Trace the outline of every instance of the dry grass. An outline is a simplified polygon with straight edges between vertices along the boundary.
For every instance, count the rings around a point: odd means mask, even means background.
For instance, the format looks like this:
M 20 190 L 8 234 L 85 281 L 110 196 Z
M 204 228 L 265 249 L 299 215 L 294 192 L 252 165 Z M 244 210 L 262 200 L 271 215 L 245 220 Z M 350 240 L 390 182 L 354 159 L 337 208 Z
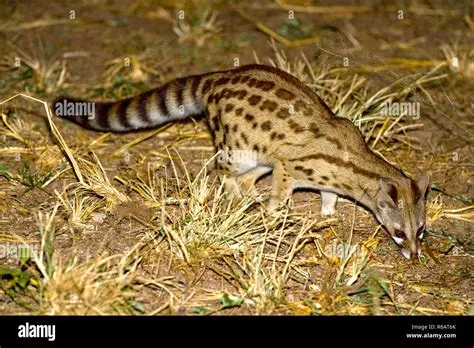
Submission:
M 46 93 L 50 93 L 59 90 L 65 83 L 68 78 L 66 60 L 64 57 L 61 61 L 58 60 L 51 62 L 46 58 L 45 49 L 44 49 L 42 40 L 38 37 L 38 53 L 36 50 L 32 53 L 28 53 L 19 47 L 9 42 L 6 42 L 15 53 L 10 54 L 5 63 L 6 65 L 10 63 L 12 67 L 27 66 L 31 71 L 34 81 L 33 86 L 36 90 L 33 92 Z
M 217 20 L 217 13 L 213 8 L 211 1 L 201 1 L 195 0 L 188 3 L 182 8 L 175 6 L 176 12 L 173 22 L 173 31 L 178 37 L 180 42 L 188 42 L 193 43 L 198 47 L 203 46 L 206 41 L 212 38 L 221 31 L 222 23 Z
M 465 80 L 466 82 L 471 83 L 474 77 L 474 50 L 466 51 L 461 51 L 457 46 L 459 45 L 445 45 L 447 44 L 441 46 L 441 50 L 451 71 Z

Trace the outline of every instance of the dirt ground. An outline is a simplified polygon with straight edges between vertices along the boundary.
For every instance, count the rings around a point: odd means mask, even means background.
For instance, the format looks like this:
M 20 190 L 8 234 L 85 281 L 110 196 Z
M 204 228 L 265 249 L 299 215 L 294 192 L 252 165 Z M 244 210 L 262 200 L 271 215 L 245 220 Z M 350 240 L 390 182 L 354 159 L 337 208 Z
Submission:
M 474 19 L 471 1 L 238 1 L 129 1 L 3 1 L 0 10 L 0 103 L 0 145 L 0 314 L 118 314 L 229 315 L 262 314 L 308 315 L 465 315 L 473 313 L 473 224 L 474 210 L 473 165 Z M 264 205 L 246 200 L 229 202 L 220 193 L 212 160 L 204 171 L 200 171 L 215 153 L 203 120 L 192 120 L 153 131 L 124 134 L 104 134 L 86 130 L 57 118 L 52 129 L 44 106 L 61 94 L 96 100 L 116 100 L 143 92 L 178 77 L 258 62 L 265 64 L 275 63 L 284 51 L 283 63 L 295 71 L 306 58 L 306 75 L 324 66 L 347 87 L 355 77 L 365 79 L 362 86 L 370 96 L 406 76 L 438 76 L 406 93 L 406 100 L 420 105 L 420 117 L 405 119 L 399 136 L 378 141 L 364 130 L 374 149 L 414 178 L 429 171 L 432 179 L 422 257 L 415 261 L 406 260 L 370 213 L 350 201 L 340 201 L 336 217 L 324 220 L 319 214 L 320 196 L 312 191 L 293 194 L 293 208 L 275 217 L 267 214 Z M 17 254 L 23 244 L 35 252 L 22 257 Z M 267 192 L 270 181 L 267 177 L 259 183 L 260 192 Z M 22 96 L 6 101 L 19 93 L 37 98 L 33 100 Z M 334 109 L 337 99 L 327 102 Z

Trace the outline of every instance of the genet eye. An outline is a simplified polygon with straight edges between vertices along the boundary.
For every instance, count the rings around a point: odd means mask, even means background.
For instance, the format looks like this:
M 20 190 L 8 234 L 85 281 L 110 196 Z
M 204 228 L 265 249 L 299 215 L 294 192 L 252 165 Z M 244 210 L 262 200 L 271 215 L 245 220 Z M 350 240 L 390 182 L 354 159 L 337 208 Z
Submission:
M 406 237 L 405 233 L 403 231 L 396 229 L 395 232 L 396 237 L 405 239 Z

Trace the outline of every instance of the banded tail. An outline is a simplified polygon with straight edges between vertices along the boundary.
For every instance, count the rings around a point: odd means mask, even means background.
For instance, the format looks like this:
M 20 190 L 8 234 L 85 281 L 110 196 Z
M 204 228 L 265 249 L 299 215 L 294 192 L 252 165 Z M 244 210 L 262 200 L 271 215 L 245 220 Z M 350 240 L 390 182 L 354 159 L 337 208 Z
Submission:
M 202 113 L 205 109 L 204 96 L 210 87 L 207 77 L 212 74 L 207 74 L 190 76 L 173 80 L 160 87 L 133 97 L 113 102 L 91 102 L 80 99 L 62 97 L 55 100 L 52 105 L 53 112 L 58 116 L 69 120 L 85 128 L 100 131 L 124 132 L 155 127 L 168 122 L 183 119 L 190 116 Z

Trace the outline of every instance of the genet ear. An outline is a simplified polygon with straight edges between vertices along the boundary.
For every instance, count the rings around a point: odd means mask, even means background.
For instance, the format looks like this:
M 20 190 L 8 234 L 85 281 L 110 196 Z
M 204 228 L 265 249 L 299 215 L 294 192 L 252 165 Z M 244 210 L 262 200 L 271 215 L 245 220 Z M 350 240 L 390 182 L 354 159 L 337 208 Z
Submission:
M 431 177 L 430 178 L 430 174 L 428 174 L 420 176 L 416 182 L 416 186 L 420 195 L 420 196 L 418 199 L 418 200 L 423 199 L 425 199 L 427 195 Z
M 377 202 L 377 206 L 382 209 L 387 208 L 392 208 L 392 209 L 396 207 L 397 197 L 398 196 L 397 191 L 395 185 L 384 179 L 380 179 L 380 189 L 378 193 Z

